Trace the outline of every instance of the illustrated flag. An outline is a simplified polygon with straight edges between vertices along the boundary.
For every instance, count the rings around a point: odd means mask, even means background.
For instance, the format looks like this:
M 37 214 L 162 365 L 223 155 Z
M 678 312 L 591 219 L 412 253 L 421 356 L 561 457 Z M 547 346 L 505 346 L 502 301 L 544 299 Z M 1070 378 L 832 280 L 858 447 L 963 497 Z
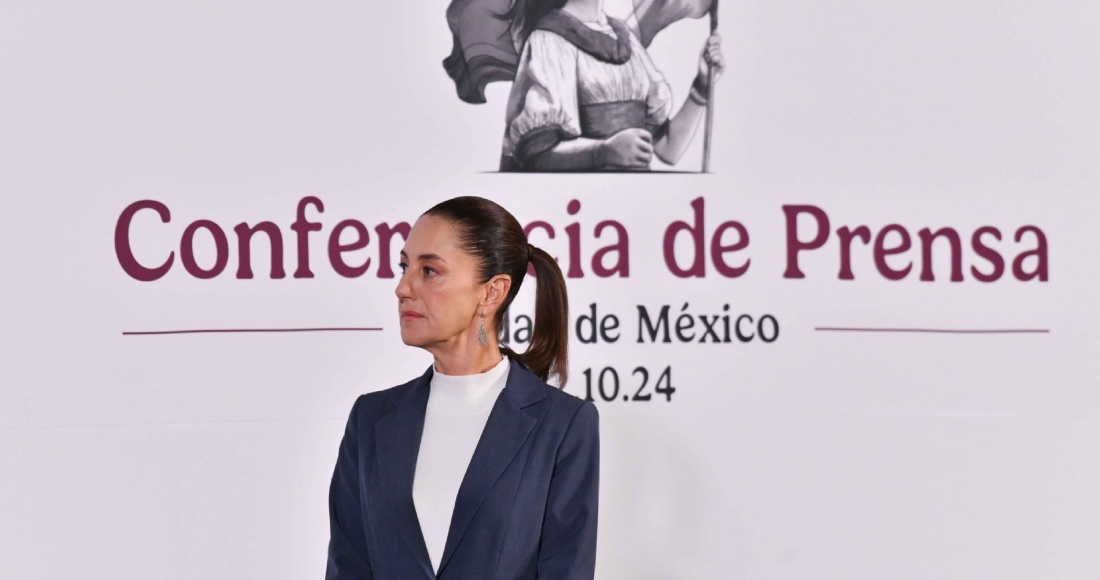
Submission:
M 515 78 L 520 48 L 514 45 L 511 22 L 502 16 L 510 11 L 514 0 L 453 0 L 447 9 L 446 16 L 453 38 L 452 54 L 442 61 L 446 72 L 455 82 L 458 95 L 462 100 L 471 103 L 486 103 L 484 89 L 487 84 L 494 81 L 509 81 Z M 710 10 L 712 0 L 634 0 L 634 13 L 628 20 L 629 25 L 634 28 L 644 46 L 648 46 L 658 32 L 676 21 L 686 18 L 700 18 Z
M 455 81 L 458 95 L 462 100 L 471 103 L 486 103 L 484 89 L 488 82 L 514 80 L 518 59 L 518 54 L 511 35 L 511 23 L 499 16 L 509 11 L 511 0 L 453 0 L 446 12 L 447 20 L 453 35 L 453 53 L 442 62 L 449 76 Z
M 707 14 L 711 10 L 712 0 L 634 0 L 634 17 L 636 24 L 632 22 L 643 45 L 648 47 L 657 33 L 676 21 L 687 18 L 697 19 Z

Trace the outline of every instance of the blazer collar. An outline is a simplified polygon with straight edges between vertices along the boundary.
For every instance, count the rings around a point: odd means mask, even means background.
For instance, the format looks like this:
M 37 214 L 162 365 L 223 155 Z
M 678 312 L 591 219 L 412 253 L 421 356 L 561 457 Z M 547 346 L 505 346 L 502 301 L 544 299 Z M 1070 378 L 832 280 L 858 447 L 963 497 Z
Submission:
M 459 488 L 439 571 L 443 571 L 488 491 L 512 461 L 538 420 L 523 409 L 547 397 L 542 381 L 513 358 L 510 362 L 509 374 L 504 388 L 491 410 L 484 430 Z M 424 422 L 433 368 L 430 364 L 428 370 L 407 389 L 395 389 L 388 397 L 395 410 L 377 421 L 375 427 L 376 448 L 383 500 L 391 515 L 391 523 L 412 552 L 429 578 L 436 578 L 413 503 L 412 488 Z

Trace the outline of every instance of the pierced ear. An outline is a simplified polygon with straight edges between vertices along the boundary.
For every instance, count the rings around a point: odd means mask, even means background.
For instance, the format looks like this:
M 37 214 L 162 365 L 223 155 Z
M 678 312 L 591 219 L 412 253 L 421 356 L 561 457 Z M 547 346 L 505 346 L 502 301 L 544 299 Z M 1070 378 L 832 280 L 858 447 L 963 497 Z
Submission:
M 503 302 L 509 293 L 512 281 L 510 276 L 506 274 L 500 274 L 490 279 L 486 284 L 486 292 L 479 304 L 479 306 L 485 309 L 488 314 L 496 311 Z

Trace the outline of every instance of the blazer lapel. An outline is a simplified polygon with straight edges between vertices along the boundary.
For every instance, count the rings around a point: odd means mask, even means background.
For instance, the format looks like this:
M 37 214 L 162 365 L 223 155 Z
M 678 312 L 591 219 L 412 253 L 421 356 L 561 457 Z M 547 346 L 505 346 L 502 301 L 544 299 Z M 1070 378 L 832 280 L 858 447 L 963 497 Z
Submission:
M 439 570 L 442 573 L 489 490 L 513 460 L 537 422 L 536 418 L 521 409 L 545 398 L 539 378 L 511 358 L 508 377 L 502 393 L 495 402 L 459 489 Z M 423 408 L 421 414 L 421 425 L 423 421 Z
M 431 366 L 413 385 L 406 397 L 399 401 L 390 400 L 397 405 L 396 411 L 379 419 L 375 426 L 376 449 L 383 502 L 389 509 L 393 526 L 412 552 L 428 578 L 436 578 L 430 559 L 416 512 L 412 492 L 416 463 L 422 435 L 432 370 Z

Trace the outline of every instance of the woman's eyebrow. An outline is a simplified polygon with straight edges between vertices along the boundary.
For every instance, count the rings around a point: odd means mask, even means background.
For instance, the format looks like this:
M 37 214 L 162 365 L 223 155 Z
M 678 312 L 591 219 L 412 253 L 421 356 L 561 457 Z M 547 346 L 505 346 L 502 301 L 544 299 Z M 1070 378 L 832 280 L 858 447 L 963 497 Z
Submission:
M 447 261 L 437 254 L 431 253 L 425 253 L 418 256 L 418 260 L 424 261 L 431 260 L 437 260 L 445 263 Z M 403 257 L 408 258 L 408 256 L 404 249 L 400 250 L 400 255 Z

